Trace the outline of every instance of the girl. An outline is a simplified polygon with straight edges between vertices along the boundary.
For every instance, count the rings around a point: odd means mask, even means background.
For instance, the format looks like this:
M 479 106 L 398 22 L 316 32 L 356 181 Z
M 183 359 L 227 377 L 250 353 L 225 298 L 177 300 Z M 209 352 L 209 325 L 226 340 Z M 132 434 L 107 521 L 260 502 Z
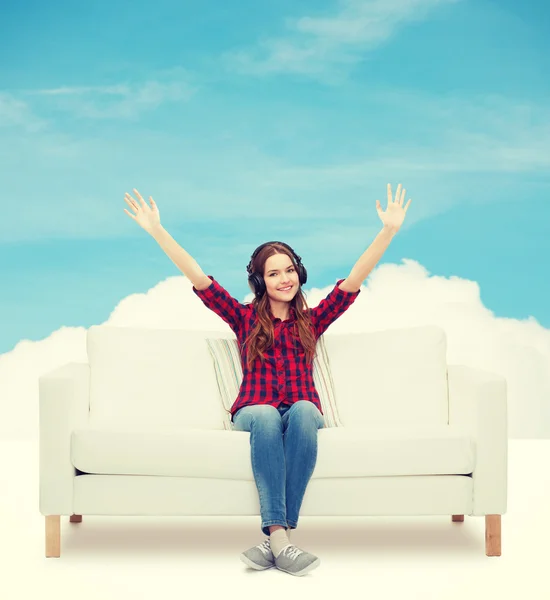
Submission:
M 158 207 L 150 196 L 150 208 L 135 188 L 138 202 L 128 193 L 124 199 L 135 212 L 124 211 L 155 239 L 173 262 L 193 284 L 193 292 L 229 325 L 236 335 L 241 351 L 243 378 L 239 393 L 230 411 L 235 430 L 250 432 L 251 460 L 260 502 L 262 531 L 267 537 L 262 543 L 242 553 L 240 559 L 254 569 L 263 570 L 274 566 L 293 575 L 302 576 L 319 566 L 320 558 L 290 543 L 290 531 L 296 528 L 303 497 L 317 460 L 317 430 L 324 427 L 321 403 L 313 381 L 312 369 L 317 341 L 331 323 L 344 313 L 359 295 L 361 283 L 377 261 L 399 227 L 395 217 L 388 226 L 379 211 L 385 227 L 375 241 L 356 264 L 347 280 L 339 279 L 329 294 L 315 308 L 309 309 L 301 287 L 307 280 L 307 272 L 298 255 L 286 244 L 276 241 L 264 243 L 255 250 L 247 267 L 249 285 L 255 296 L 251 303 L 243 304 L 232 297 L 211 275 L 206 276 L 196 261 L 161 227 Z

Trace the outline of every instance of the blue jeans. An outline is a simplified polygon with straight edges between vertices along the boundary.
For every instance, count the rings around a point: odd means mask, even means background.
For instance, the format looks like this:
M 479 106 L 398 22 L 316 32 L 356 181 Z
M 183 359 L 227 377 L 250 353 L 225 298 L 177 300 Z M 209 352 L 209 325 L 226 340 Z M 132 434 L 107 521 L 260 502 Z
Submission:
M 262 532 L 269 537 L 269 526 L 276 525 L 293 528 L 297 527 L 299 513 L 306 488 L 315 467 L 317 456 L 317 430 L 324 427 L 324 417 L 310 400 L 300 400 L 289 406 L 253 405 L 240 408 L 233 418 L 234 430 L 251 432 L 250 436 L 252 469 L 259 494 Z

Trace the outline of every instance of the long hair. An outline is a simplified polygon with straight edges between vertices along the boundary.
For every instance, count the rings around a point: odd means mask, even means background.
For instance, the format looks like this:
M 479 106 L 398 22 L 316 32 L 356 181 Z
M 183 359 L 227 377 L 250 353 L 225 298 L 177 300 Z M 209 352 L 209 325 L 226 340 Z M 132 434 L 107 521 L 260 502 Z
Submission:
M 248 353 L 246 365 L 249 371 L 256 358 L 260 357 L 262 366 L 265 360 L 264 351 L 274 344 L 274 330 L 270 315 L 270 305 L 267 290 L 258 301 L 256 296 L 251 303 L 255 308 L 257 316 L 256 323 L 243 345 L 248 347 Z M 296 320 L 293 329 L 294 336 L 298 335 L 306 357 L 306 361 L 311 365 L 316 351 L 316 341 L 310 316 L 307 311 L 308 307 L 306 299 L 299 282 L 298 290 L 290 302 L 290 306 L 295 308 Z M 275 242 L 262 248 L 253 261 L 251 266 L 252 270 L 263 277 L 265 265 L 268 258 L 276 254 L 286 254 L 290 258 L 296 272 L 298 272 L 296 262 L 291 252 L 284 246 Z M 295 347 L 297 352 L 299 348 L 295 337 Z

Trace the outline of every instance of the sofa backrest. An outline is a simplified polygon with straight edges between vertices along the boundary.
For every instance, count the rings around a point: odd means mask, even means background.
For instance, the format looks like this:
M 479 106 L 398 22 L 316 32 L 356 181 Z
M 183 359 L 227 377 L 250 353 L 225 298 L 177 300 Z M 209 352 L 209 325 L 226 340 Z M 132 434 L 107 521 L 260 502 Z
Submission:
M 111 426 L 138 427 L 164 427 L 210 429 L 223 429 L 223 412 L 211 357 L 205 339 L 209 337 L 236 337 L 232 331 L 196 331 L 180 329 L 155 329 L 119 327 L 101 325 L 89 327 L 87 334 L 87 351 L 90 370 L 90 424 L 105 427 Z
M 367 332 L 331 335 L 325 334 L 325 343 L 329 359 L 335 398 L 341 423 L 346 427 L 366 427 L 381 425 L 447 424 L 449 415 L 445 331 L 438 325 L 423 326 Z
M 90 424 L 105 427 L 163 427 L 209 429 L 224 429 L 224 413 L 212 358 L 206 342 L 207 337 L 237 339 L 231 330 L 198 331 L 179 329 L 153 329 L 107 326 L 91 326 L 87 333 L 87 350 L 90 369 Z M 335 398 L 341 423 L 347 427 L 362 427 L 380 424 L 443 424 L 448 422 L 448 403 L 445 332 L 438 326 L 425 326 L 412 328 L 348 334 L 324 334 Z

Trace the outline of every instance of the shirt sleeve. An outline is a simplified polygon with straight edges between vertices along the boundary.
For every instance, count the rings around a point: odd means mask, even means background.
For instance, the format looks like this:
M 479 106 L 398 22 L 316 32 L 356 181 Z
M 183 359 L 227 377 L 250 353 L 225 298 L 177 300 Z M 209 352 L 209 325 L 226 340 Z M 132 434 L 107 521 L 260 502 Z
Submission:
M 210 286 L 202 290 L 198 290 L 194 285 L 192 288 L 193 292 L 201 299 L 205 306 L 217 314 L 229 325 L 236 335 L 242 329 L 246 312 L 248 310 L 246 306 L 231 296 L 228 291 L 217 282 L 212 275 L 207 275 L 213 282 Z
M 355 300 L 361 291 L 361 288 L 356 292 L 352 292 L 344 291 L 338 287 L 345 279 L 339 279 L 333 289 L 316 307 L 310 309 L 311 320 L 314 327 L 317 339 L 326 331 L 330 324 L 343 314 Z

